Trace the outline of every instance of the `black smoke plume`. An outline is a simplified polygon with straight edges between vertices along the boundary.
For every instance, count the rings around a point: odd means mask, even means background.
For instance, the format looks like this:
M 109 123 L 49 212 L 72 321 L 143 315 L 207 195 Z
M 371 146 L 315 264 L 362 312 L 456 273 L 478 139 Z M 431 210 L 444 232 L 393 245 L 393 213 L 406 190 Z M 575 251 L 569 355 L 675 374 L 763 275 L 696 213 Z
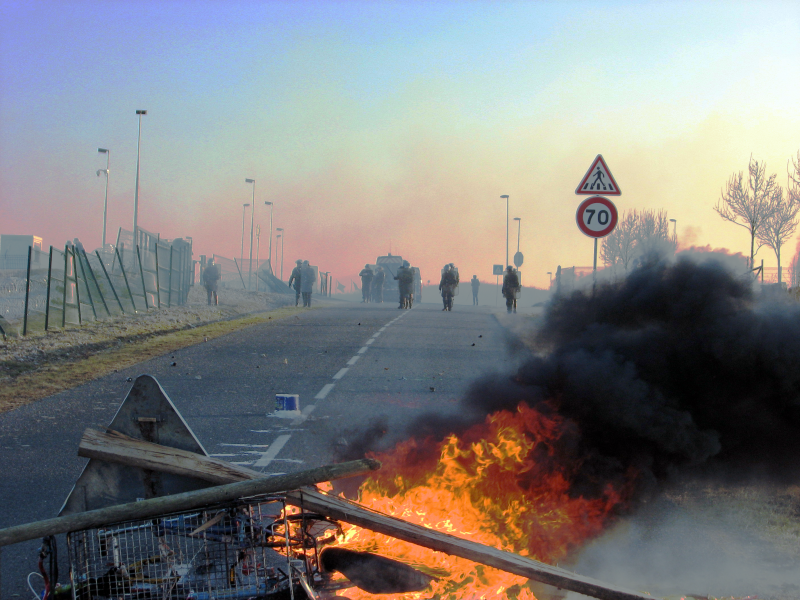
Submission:
M 796 302 L 763 300 L 749 277 L 733 271 L 723 255 L 682 255 L 670 260 L 652 257 L 642 262 L 624 279 L 554 298 L 528 344 L 535 351 L 512 376 L 487 376 L 475 382 L 461 403 L 461 420 L 425 415 L 409 430 L 416 436 L 440 439 L 447 433 L 460 433 L 499 409 L 512 410 L 522 401 L 542 411 L 556 410 L 574 425 L 562 439 L 566 451 L 582 458 L 581 488 L 572 491 L 588 495 L 634 469 L 643 487 L 688 469 L 776 477 L 797 475 L 800 470 L 800 306 Z

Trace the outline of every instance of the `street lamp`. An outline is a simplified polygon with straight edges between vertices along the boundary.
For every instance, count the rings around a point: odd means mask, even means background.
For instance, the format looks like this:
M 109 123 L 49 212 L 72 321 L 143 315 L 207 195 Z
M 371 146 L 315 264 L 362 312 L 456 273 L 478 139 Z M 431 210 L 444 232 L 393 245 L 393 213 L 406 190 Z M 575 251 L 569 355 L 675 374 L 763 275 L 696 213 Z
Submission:
M 547 273 L 550 277 L 550 286 L 552 286 L 552 272 L 547 272 Z
M 240 257 L 240 268 L 242 267 L 243 257 L 244 232 L 245 222 L 246 208 L 250 206 L 250 203 L 244 203 L 243 206 L 243 215 L 242 238 L 242 245 Z
M 272 246 L 273 224 L 273 203 L 265 200 L 265 205 L 268 205 L 270 208 L 270 230 L 269 253 L 269 265 L 270 273 L 274 275 L 272 263 Z
M 253 207 L 251 211 L 251 227 L 250 240 L 249 263 L 248 284 L 247 289 L 250 290 L 251 286 L 252 264 L 252 251 L 253 239 L 254 211 L 255 205 L 254 201 L 255 189 L 255 180 L 247 178 L 244 182 L 253 184 L 252 193 L 252 201 Z
M 259 263 L 260 247 L 260 225 L 256 229 L 257 250 L 256 261 L 256 270 L 258 274 Z M 256 291 L 260 291 L 258 289 L 259 287 L 258 276 L 257 274 L 256 281 Z
M 282 235 L 278 236 L 281 237 L 281 249 L 280 272 L 280 276 L 282 282 L 283 280 L 283 256 L 284 258 L 283 250 L 283 246 L 284 244 L 283 239 L 283 235 L 284 229 L 282 228 L 276 228 L 276 231 L 280 231 Z M 276 249 L 276 256 L 277 254 L 277 247 Z
M 105 249 L 106 241 L 107 211 L 107 207 L 109 179 L 109 172 L 110 150 L 103 148 L 98 148 L 98 153 L 105 153 L 107 156 L 107 165 L 105 170 L 101 169 L 97 171 L 98 178 L 102 172 L 106 174 L 105 196 L 103 212 L 103 222 L 102 245 Z
M 674 224 L 673 235 L 673 236 L 677 242 L 676 228 L 678 226 L 676 225 L 677 223 L 676 219 L 670 219 L 668 220 Z
M 509 195 L 501 195 L 501 199 L 502 198 L 506 199 L 507 207 L 507 228 L 506 258 L 505 265 L 508 266 L 509 264 L 508 256 L 509 254 Z
M 520 236 L 521 224 L 521 218 L 517 217 L 516 216 L 513 220 L 517 221 L 518 223 L 518 242 L 517 253 L 519 253 Z
M 147 110 L 136 110 L 136 114 L 138 115 L 138 122 L 137 157 L 136 169 L 135 188 L 134 213 L 133 226 L 133 238 L 134 246 L 138 246 L 138 197 L 139 189 L 140 157 L 141 125 L 141 120 L 142 116 L 147 114 Z

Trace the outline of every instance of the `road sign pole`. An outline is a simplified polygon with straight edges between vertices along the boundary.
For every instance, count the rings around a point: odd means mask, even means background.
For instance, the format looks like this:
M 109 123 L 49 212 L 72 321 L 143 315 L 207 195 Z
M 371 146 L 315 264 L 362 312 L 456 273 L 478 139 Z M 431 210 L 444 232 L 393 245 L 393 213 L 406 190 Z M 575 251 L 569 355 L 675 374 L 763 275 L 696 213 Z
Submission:
M 593 271 L 597 271 L 597 258 L 598 242 L 598 238 L 594 238 L 594 256 L 593 267 Z

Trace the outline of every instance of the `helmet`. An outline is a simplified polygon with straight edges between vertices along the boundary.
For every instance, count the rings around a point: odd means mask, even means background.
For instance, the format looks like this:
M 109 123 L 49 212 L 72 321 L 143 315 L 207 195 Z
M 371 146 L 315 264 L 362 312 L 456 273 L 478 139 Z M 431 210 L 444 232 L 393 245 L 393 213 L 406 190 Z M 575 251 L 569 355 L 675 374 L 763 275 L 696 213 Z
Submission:
M 410 265 L 410 263 L 406 260 L 404 260 L 402 264 L 403 264 L 404 267 L 409 267 Z
M 307 260 L 303 260 L 302 264 L 305 265 L 309 265 L 309 261 Z
M 507 266 L 507 271 L 510 272 L 514 271 L 513 270 L 513 267 L 510 265 Z
M 303 261 L 301 259 L 297 259 L 296 262 L 296 264 L 301 265 Z

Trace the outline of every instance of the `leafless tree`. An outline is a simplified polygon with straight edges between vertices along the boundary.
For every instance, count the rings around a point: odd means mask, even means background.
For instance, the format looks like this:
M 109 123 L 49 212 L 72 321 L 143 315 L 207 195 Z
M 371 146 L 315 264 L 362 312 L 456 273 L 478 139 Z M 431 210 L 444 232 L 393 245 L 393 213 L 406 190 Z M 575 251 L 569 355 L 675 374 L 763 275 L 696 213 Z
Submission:
M 747 229 L 751 237 L 750 264 L 752 268 L 755 251 L 754 242 L 761 229 L 765 224 L 773 209 L 773 201 L 775 197 L 776 175 L 766 176 L 766 163 L 755 161 L 751 156 L 748 168 L 748 177 L 746 181 L 742 172 L 732 175 L 723 190 L 715 208 L 716 212 L 725 220 Z
M 798 213 L 800 209 L 800 198 L 795 199 L 793 194 L 784 195 L 783 190 L 780 186 L 776 186 L 771 199 L 772 211 L 757 234 L 759 242 L 772 248 L 776 255 L 778 266 L 778 282 L 782 282 L 781 257 L 781 249 L 783 245 L 794 233 L 798 225 Z
M 674 252 L 675 248 L 673 237 L 670 233 L 669 228 L 669 222 L 667 214 L 664 210 L 643 210 L 639 215 L 636 228 L 635 237 L 635 250 L 637 255 L 642 255 L 664 249 L 668 249 Z
M 790 197 L 800 202 L 800 150 L 798 150 L 796 158 L 792 157 L 787 165 L 788 179 L 788 183 L 787 190 Z
M 601 248 L 601 258 L 604 262 L 604 264 L 612 266 L 621 265 L 626 272 L 634 256 L 636 229 L 638 218 L 636 210 L 625 211 L 619 220 L 615 229 L 607 236 L 603 240 Z

